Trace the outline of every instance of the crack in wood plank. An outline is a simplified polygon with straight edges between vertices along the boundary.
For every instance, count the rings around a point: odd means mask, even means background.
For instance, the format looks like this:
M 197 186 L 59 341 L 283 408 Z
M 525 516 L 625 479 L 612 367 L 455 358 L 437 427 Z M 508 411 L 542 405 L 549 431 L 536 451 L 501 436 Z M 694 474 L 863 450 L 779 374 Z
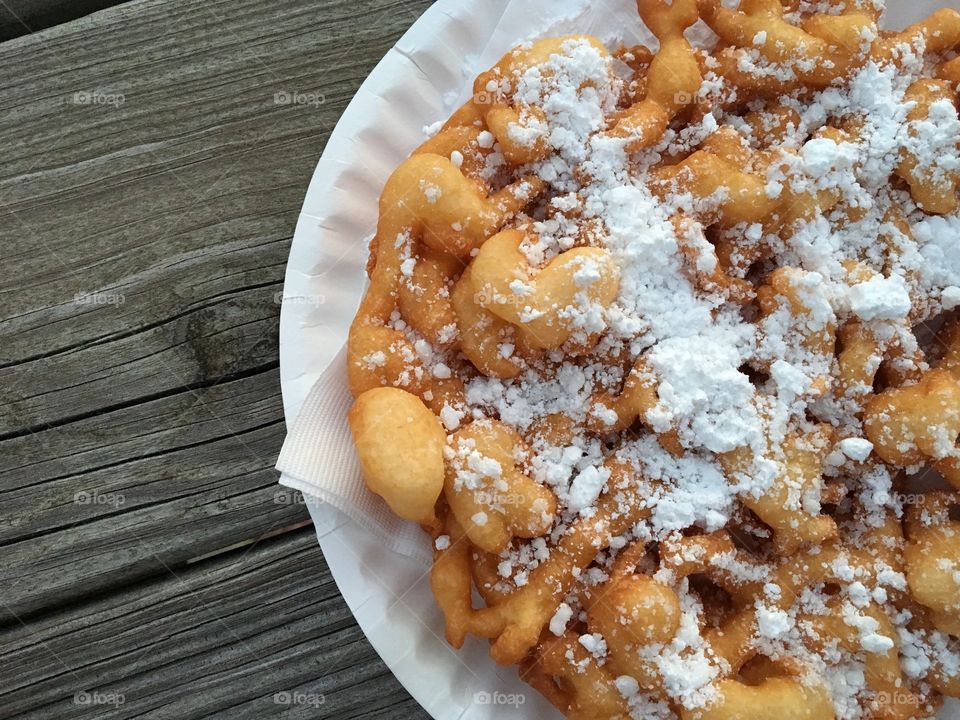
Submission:
M 373 653 L 336 590 L 310 528 L 296 530 L 308 517 L 297 496 L 277 487 L 273 465 L 285 432 L 277 369 L 279 304 L 290 240 L 310 175 L 336 121 L 370 69 L 431 0 L 132 0 L 113 9 L 0 45 L 0 138 L 0 241 L 7 271 L 0 276 L 0 567 L 0 718 L 265 717 L 316 715 L 316 708 L 278 705 L 275 692 L 323 693 L 325 717 L 425 718 Z M 315 108 L 276 104 L 274 94 L 283 91 L 323 92 L 326 102 Z M 73 693 L 111 688 L 125 693 L 124 705 L 77 704 Z

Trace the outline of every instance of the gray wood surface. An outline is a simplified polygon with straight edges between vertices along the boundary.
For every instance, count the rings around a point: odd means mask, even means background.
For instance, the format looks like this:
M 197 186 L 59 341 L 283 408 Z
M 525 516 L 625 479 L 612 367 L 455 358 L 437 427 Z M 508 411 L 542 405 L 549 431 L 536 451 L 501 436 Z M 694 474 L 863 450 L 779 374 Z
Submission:
M 55 717 L 140 718 L 175 718 L 206 717 L 256 719 L 268 717 L 325 718 L 423 718 L 422 711 L 374 656 L 325 567 L 311 527 L 244 549 L 105 596 L 95 601 L 48 616 L 5 633 L 0 649 L 0 683 L 4 689 L 0 716 L 42 720 Z
M 383 717 L 425 717 L 366 644 L 329 576 L 302 505 L 276 485 L 274 464 L 284 433 L 278 376 L 277 337 L 280 291 L 292 232 L 310 175 L 334 124 L 369 71 L 431 0 L 146 0 L 129 2 L 0 45 L 0 241 L 5 272 L 0 273 L 0 717 Z M 277 704 L 274 693 L 323 694 L 326 703 Z M 298 92 L 324 99 L 310 106 L 277 102 L 278 94 Z M 98 691 L 125 697 L 123 704 L 84 702 L 81 693 Z

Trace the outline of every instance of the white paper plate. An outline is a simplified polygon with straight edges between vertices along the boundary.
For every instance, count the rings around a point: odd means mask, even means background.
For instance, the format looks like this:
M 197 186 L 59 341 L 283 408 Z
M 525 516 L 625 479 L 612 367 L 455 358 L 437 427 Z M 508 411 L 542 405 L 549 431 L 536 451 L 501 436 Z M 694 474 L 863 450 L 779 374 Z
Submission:
M 286 274 L 280 328 L 280 373 L 287 425 L 291 427 L 311 387 L 340 351 L 366 284 L 366 247 L 376 228 L 379 195 L 389 174 L 424 140 L 423 127 L 446 118 L 469 93 L 472 79 L 511 47 L 531 36 L 591 31 L 606 40 L 617 34 L 630 43 L 648 40 L 630 0 L 438 0 L 384 58 L 361 87 L 332 134 L 312 178 L 294 236 Z M 383 549 L 382 545 L 335 509 L 309 497 L 307 501 L 327 563 L 347 603 L 370 642 L 409 693 L 437 720 L 492 720 L 496 718 L 561 719 L 561 715 L 534 690 L 520 681 L 514 668 L 498 668 L 489 657 L 488 644 L 471 638 L 460 652 L 452 650 L 443 639 L 443 620 L 430 591 L 428 574 L 419 563 Z M 890 25 L 897 28 L 945 4 L 926 0 L 909 3 L 890 0 Z M 942 718 L 960 717 L 960 709 L 945 709 Z M 960 8 L 960 0 L 946 4 Z

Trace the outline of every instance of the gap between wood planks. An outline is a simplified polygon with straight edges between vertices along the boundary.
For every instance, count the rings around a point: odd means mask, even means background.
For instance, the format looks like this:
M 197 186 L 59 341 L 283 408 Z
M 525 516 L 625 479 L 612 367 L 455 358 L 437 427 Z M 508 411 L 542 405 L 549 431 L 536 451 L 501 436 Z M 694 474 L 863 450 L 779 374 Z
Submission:
M 55 26 L 122 3 L 127 0 L 4 0 L 0 5 L 0 42 Z
M 403 689 L 368 646 L 324 563 L 311 528 L 304 528 L 185 567 L 172 574 L 50 612 L 29 625 L 0 630 L 0 719 L 39 720 L 56 717 L 108 720 L 210 717 L 226 720 L 262 720 L 268 717 L 324 717 L 333 720 L 423 720 L 428 717 Z M 394 621 L 389 610 L 383 622 Z
M 237 720 L 284 714 L 270 699 L 278 689 L 326 693 L 325 717 L 393 720 L 425 717 L 376 658 L 331 581 L 304 508 L 296 499 L 278 503 L 274 461 L 284 434 L 276 339 L 279 291 L 298 209 L 329 132 L 370 69 L 430 3 L 424 0 L 131 0 L 96 15 L 0 44 L 0 99 L 9 111 L 0 118 L 0 218 L 6 273 L 0 279 L 0 464 L 0 582 L 4 602 L 16 611 L 0 634 L 0 717 L 152 718 L 209 716 Z M 66 693 L 113 687 L 128 694 L 124 707 L 78 706 Z M 326 102 L 315 109 L 276 104 L 275 92 L 297 88 L 324 92 Z M 77 304 L 76 293 L 121 292 L 121 306 Z M 76 503 L 77 493 L 124 494 L 123 507 Z M 78 102 L 78 92 L 123 93 L 122 107 Z M 0 8 L 44 8 L 48 0 L 0 0 Z M 270 666 L 266 672 L 247 653 L 248 645 Z M 79 14 L 87 0 L 68 5 Z

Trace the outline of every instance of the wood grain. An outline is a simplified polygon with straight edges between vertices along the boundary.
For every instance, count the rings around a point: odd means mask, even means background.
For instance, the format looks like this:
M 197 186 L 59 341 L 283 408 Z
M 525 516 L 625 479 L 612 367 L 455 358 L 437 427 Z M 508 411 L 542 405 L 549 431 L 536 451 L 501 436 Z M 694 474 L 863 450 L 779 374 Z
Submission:
M 0 247 L 9 248 L 0 284 L 0 543 L 4 557 L 0 577 L 5 586 L 0 622 L 7 623 L 165 572 L 205 553 L 303 522 L 304 508 L 277 501 L 273 467 L 284 433 L 277 375 L 278 303 L 289 244 L 305 188 L 330 130 L 367 73 L 429 2 L 413 1 L 199 0 L 133 2 L 0 46 L 0 101 L 7 110 L 0 121 Z M 275 95 L 286 92 L 315 93 L 314 105 L 279 104 Z
M 252 720 L 271 717 L 422 720 L 427 717 L 370 650 L 328 572 L 310 527 L 244 550 L 229 553 L 183 569 L 176 573 L 93 601 L 81 609 L 69 609 L 0 633 L 0 717 L 42 720 L 53 717 L 110 719 L 207 717 Z
M 429 0 L 138 0 L 0 44 L 0 238 L 5 272 L 0 275 L 0 700 L 0 717 L 139 718 L 426 718 L 367 644 L 331 580 L 299 497 L 276 486 L 275 460 L 285 432 L 278 378 L 278 305 L 289 244 L 309 178 L 332 128 L 370 69 L 429 4 Z M 284 103 L 278 93 L 313 93 L 311 105 Z M 38 14 L 57 3 L 39 0 L 31 5 Z M 72 8 L 78 15 L 94 4 L 79 0 Z

